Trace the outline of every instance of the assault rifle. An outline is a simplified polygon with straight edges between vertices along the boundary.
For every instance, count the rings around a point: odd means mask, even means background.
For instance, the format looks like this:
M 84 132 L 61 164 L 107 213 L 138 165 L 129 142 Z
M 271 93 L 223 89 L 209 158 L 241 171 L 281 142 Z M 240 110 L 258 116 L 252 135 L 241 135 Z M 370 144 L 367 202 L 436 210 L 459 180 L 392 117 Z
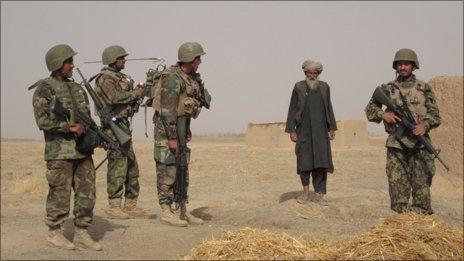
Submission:
M 124 146 L 126 144 L 131 141 L 131 137 L 122 130 L 116 123 L 117 119 L 113 114 L 110 106 L 108 105 L 104 106 L 93 89 L 90 84 L 85 78 L 78 67 L 76 69 L 82 79 L 82 83 L 92 99 L 97 109 L 101 119 L 102 125 L 109 126 L 120 146 Z
M 177 170 L 176 177 L 173 189 L 174 191 L 174 200 L 180 208 L 180 215 L 182 219 L 185 219 L 186 209 L 185 205 L 188 201 L 187 189 L 188 183 L 187 184 L 188 166 L 188 158 L 190 149 L 186 146 L 186 136 L 188 128 L 188 120 L 186 116 L 181 116 L 177 118 L 178 148 L 176 152 L 176 160 Z
M 376 101 L 384 105 L 392 112 L 400 118 L 400 127 L 395 135 L 397 139 L 400 139 L 404 131 L 412 132 L 417 124 L 417 123 L 411 112 L 408 107 L 405 98 L 400 91 L 400 95 L 402 100 L 402 106 L 396 106 L 380 87 L 377 87 L 374 92 L 373 97 Z M 439 151 L 436 150 L 430 142 L 428 138 L 424 136 L 414 136 L 426 149 L 430 153 L 434 155 L 444 167 L 449 172 L 449 166 L 443 161 L 439 155 Z
M 74 117 L 76 122 L 84 125 L 85 129 L 85 133 L 77 138 L 77 150 L 82 153 L 86 155 L 92 154 L 94 149 L 102 144 L 103 142 L 107 144 L 109 148 L 116 153 L 121 153 L 119 148 L 119 144 L 111 139 L 106 133 L 102 132 L 98 126 L 91 117 L 85 114 L 78 110 L 72 112 L 68 109 L 64 108 L 63 104 L 54 96 L 53 97 L 50 105 L 51 107 L 51 111 L 55 114 L 68 119 Z

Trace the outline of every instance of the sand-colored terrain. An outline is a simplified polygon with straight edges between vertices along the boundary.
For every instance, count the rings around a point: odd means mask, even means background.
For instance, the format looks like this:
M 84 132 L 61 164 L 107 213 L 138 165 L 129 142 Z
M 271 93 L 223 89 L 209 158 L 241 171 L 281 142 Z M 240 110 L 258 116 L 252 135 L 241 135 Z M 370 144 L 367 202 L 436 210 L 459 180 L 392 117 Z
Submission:
M 193 214 L 206 219 L 205 225 L 182 228 L 170 227 L 159 222 L 160 208 L 157 203 L 152 141 L 135 141 L 135 150 L 139 161 L 141 189 L 140 206 L 158 215 L 156 220 L 109 220 L 104 213 L 106 205 L 106 166 L 97 171 L 97 201 L 95 209 L 95 221 L 90 230 L 93 237 L 103 245 L 105 251 L 95 252 L 58 250 L 47 245 L 45 238 L 47 229 L 43 221 L 47 184 L 45 178 L 45 165 L 42 159 L 44 141 L 1 140 L 1 259 L 178 259 L 188 254 L 191 248 L 214 235 L 220 235 L 223 230 L 238 229 L 246 226 L 266 229 L 276 232 L 284 232 L 290 235 L 334 242 L 345 240 L 377 224 L 379 219 L 393 214 L 389 207 L 388 185 L 385 175 L 385 149 L 382 142 L 372 142 L 370 147 L 334 150 L 335 173 L 329 176 L 328 191 L 329 207 L 321 207 L 313 203 L 302 205 L 296 203 L 295 198 L 300 192 L 299 177 L 295 174 L 296 162 L 293 148 L 269 148 L 247 147 L 244 138 L 194 138 L 190 145 L 192 149 L 190 198 L 189 207 Z M 463 187 L 462 174 L 445 174 L 439 169 L 432 186 L 432 205 L 437 217 L 456 228 L 463 228 Z M 73 238 L 72 223 L 70 219 L 66 223 L 66 237 Z M 97 163 L 103 158 L 103 151 L 98 151 L 94 158 Z

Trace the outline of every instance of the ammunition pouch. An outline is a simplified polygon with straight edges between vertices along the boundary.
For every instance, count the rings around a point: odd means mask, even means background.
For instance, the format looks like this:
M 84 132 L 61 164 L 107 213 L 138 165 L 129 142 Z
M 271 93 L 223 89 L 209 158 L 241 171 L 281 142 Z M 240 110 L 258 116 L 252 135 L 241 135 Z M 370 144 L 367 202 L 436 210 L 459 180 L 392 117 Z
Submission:
M 191 117 L 190 116 L 196 117 L 199 114 L 200 102 L 196 99 L 192 97 L 188 96 L 184 96 L 180 101 L 178 107 L 178 111 L 179 115 Z

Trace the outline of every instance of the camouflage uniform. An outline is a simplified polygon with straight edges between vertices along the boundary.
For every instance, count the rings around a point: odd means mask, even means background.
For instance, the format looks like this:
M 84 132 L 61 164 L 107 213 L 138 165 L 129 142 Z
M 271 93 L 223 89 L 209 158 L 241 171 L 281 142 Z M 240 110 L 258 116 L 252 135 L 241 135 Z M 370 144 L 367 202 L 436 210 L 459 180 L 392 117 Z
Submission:
M 75 191 L 74 204 L 74 222 L 76 226 L 84 228 L 91 225 L 96 196 L 95 179 L 95 170 L 91 155 L 84 155 L 76 150 L 76 143 L 74 134 L 69 132 L 72 119 L 61 118 L 50 111 L 50 105 L 53 95 L 62 103 L 65 108 L 84 113 L 90 115 L 89 103 L 86 93 L 79 84 L 69 80 L 62 81 L 49 77 L 38 82 L 33 97 L 33 104 L 35 119 L 39 129 L 44 132 L 45 144 L 45 158 L 47 169 L 46 176 L 49 186 L 49 191 L 46 203 L 46 215 L 45 222 L 51 228 L 60 226 L 69 215 L 70 205 L 71 189 Z
M 115 70 L 113 67 L 104 67 L 96 78 L 95 90 L 101 101 L 106 105 L 110 105 L 114 114 L 115 115 L 122 130 L 131 136 L 131 128 L 129 118 L 133 116 L 134 110 L 134 106 L 138 106 L 136 102 L 141 98 L 133 88 L 133 81 L 131 77 Z M 122 198 L 123 193 L 126 199 L 134 199 L 138 198 L 140 188 L 138 180 L 139 174 L 139 170 L 132 144 L 132 142 L 128 142 L 122 149 L 126 155 L 122 155 L 115 157 L 111 151 L 108 151 L 107 191 L 109 199 L 113 199 Z M 115 137 L 107 125 L 103 130 L 113 137 Z
M 160 109 L 161 113 L 155 113 L 154 118 L 154 158 L 156 163 L 158 196 L 160 205 L 165 204 L 171 205 L 173 202 L 173 186 L 176 176 L 176 161 L 175 156 L 172 151 L 168 148 L 168 139 L 177 139 L 177 116 L 181 114 L 178 110 L 179 101 L 185 92 L 187 85 L 195 85 L 196 81 L 191 76 L 186 74 L 176 65 L 166 69 L 160 79 L 161 89 L 166 90 L 161 97 Z M 188 172 L 186 179 L 188 185 Z
M 154 157 L 156 165 L 157 177 L 157 184 L 159 203 L 162 209 L 161 222 L 175 226 L 187 226 L 187 224 L 203 224 L 203 220 L 195 217 L 188 213 L 186 209 L 187 198 L 184 198 L 186 195 L 177 195 L 183 197 L 176 202 L 180 210 L 180 215 L 178 218 L 171 208 L 174 198 L 174 184 L 176 181 L 177 169 L 175 152 L 171 151 L 168 145 L 170 140 L 175 140 L 182 144 L 183 149 L 185 145 L 186 161 L 184 164 L 188 164 L 190 154 L 190 150 L 185 143 L 189 134 L 191 138 L 190 125 L 190 120 L 198 116 L 203 106 L 209 109 L 211 97 L 204 87 L 199 74 L 195 72 L 201 62 L 200 56 L 206 54 L 200 44 L 195 42 L 187 42 L 180 46 L 178 52 L 178 64 L 162 71 L 159 76 L 151 91 L 152 103 L 155 113 L 153 118 L 154 124 Z M 185 179 L 185 193 L 187 194 L 187 189 L 189 181 L 188 174 L 188 167 L 186 167 Z M 183 133 L 185 127 L 185 137 L 179 137 L 178 131 Z M 186 126 L 178 126 L 178 120 L 184 124 Z M 188 75 L 183 69 L 190 71 Z M 180 149 L 181 144 L 178 145 Z
M 389 185 L 389 191 L 391 202 L 391 209 L 399 213 L 407 211 L 410 209 L 416 212 L 429 214 L 433 213 L 431 206 L 431 201 L 430 188 L 435 171 L 435 167 L 433 157 L 417 140 L 412 133 L 405 133 L 399 140 L 395 136 L 396 126 L 384 122 L 387 133 L 389 133 L 386 144 L 387 150 L 387 158 L 386 169 Z M 383 84 L 381 87 L 385 93 L 389 93 L 392 101 L 398 105 L 402 105 L 403 103 L 399 95 L 400 90 L 404 96 L 408 107 L 411 111 L 417 122 L 424 122 L 427 134 L 425 136 L 430 139 L 428 132 L 432 129 L 440 125 L 441 120 L 434 93 L 429 85 L 424 82 L 419 80 L 412 74 L 408 77 L 399 77 L 394 81 L 387 84 Z M 380 123 L 384 112 L 381 105 L 372 98 L 367 105 L 365 109 L 366 115 L 368 120 L 373 122 Z M 409 208 L 409 198 L 412 193 L 412 204 Z

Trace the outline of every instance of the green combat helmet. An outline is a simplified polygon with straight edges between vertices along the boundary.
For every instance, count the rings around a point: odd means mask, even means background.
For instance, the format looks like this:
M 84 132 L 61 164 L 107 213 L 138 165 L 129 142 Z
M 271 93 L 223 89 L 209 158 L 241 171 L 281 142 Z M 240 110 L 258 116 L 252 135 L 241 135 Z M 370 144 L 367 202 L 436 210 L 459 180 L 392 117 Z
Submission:
M 115 45 L 116 46 L 112 46 L 105 48 L 102 54 L 102 61 L 104 65 L 108 65 L 116 62 L 117 58 L 127 56 L 128 54 L 124 49 L 123 47 Z
M 202 47 L 199 43 L 195 42 L 186 42 L 179 47 L 178 54 L 178 60 L 182 62 L 191 62 L 198 56 L 204 55 L 205 53 Z
M 409 49 L 401 49 L 397 51 L 395 55 L 392 67 L 396 70 L 396 66 L 395 66 L 397 61 L 409 61 L 413 63 L 416 69 L 419 69 L 419 62 L 417 56 L 417 55 L 413 50 Z
M 49 71 L 51 72 L 55 71 L 59 69 L 63 66 L 63 62 L 77 54 L 69 45 L 64 44 L 61 44 L 54 46 L 46 53 L 45 58 L 46 64 Z

